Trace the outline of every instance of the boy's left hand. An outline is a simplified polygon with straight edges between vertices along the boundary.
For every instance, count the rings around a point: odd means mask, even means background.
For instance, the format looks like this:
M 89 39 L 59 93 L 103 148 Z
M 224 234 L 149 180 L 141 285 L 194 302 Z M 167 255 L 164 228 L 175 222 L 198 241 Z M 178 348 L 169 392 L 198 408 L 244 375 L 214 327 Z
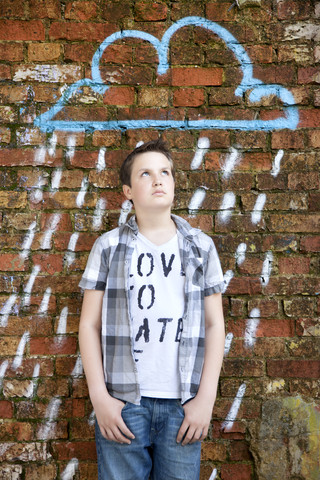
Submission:
M 185 417 L 177 435 L 177 443 L 182 442 L 182 446 L 204 440 L 207 435 L 212 415 L 213 404 L 207 400 L 203 400 L 197 396 L 182 406 L 184 407 Z

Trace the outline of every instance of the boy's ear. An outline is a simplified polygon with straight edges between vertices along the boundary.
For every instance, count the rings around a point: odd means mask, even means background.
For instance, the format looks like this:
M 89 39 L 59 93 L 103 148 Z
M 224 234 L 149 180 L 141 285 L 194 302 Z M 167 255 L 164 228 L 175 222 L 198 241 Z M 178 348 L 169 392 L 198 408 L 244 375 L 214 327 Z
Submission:
M 132 198 L 131 187 L 127 185 L 124 184 L 122 188 L 123 190 L 123 192 L 125 196 L 128 200 L 131 200 Z

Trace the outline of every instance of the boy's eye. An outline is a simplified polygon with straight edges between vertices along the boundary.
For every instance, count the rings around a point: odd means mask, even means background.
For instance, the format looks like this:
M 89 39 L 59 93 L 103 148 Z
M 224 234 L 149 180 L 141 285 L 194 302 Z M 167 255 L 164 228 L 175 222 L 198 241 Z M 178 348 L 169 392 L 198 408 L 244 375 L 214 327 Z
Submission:
M 149 172 L 145 171 L 142 173 L 142 176 L 148 176 L 149 174 Z
M 162 173 L 165 175 L 169 175 L 170 174 L 168 170 L 164 170 Z

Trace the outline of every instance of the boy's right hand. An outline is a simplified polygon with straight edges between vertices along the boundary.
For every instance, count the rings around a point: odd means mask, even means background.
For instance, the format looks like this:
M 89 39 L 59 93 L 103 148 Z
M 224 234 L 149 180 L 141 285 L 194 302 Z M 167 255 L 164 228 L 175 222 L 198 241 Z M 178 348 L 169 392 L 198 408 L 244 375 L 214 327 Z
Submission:
M 107 391 L 102 394 L 97 395 L 92 401 L 97 420 L 102 436 L 111 441 L 120 443 L 131 444 L 131 439 L 135 438 L 132 432 L 128 428 L 123 420 L 121 413 L 124 406 L 123 402 L 109 395 Z

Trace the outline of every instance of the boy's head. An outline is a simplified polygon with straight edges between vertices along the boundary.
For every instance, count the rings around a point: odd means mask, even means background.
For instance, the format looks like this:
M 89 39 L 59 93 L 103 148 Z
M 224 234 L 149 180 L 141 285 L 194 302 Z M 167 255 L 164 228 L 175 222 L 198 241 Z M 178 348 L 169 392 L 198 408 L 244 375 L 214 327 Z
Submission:
M 120 170 L 120 179 L 123 185 L 127 185 L 131 188 L 131 178 L 132 168 L 136 157 L 141 154 L 149 152 L 157 152 L 163 154 L 169 160 L 171 167 L 171 172 L 174 179 L 175 174 L 175 170 L 171 154 L 165 142 L 160 138 L 159 139 L 150 141 L 141 145 L 133 150 L 127 157 L 122 164 Z

